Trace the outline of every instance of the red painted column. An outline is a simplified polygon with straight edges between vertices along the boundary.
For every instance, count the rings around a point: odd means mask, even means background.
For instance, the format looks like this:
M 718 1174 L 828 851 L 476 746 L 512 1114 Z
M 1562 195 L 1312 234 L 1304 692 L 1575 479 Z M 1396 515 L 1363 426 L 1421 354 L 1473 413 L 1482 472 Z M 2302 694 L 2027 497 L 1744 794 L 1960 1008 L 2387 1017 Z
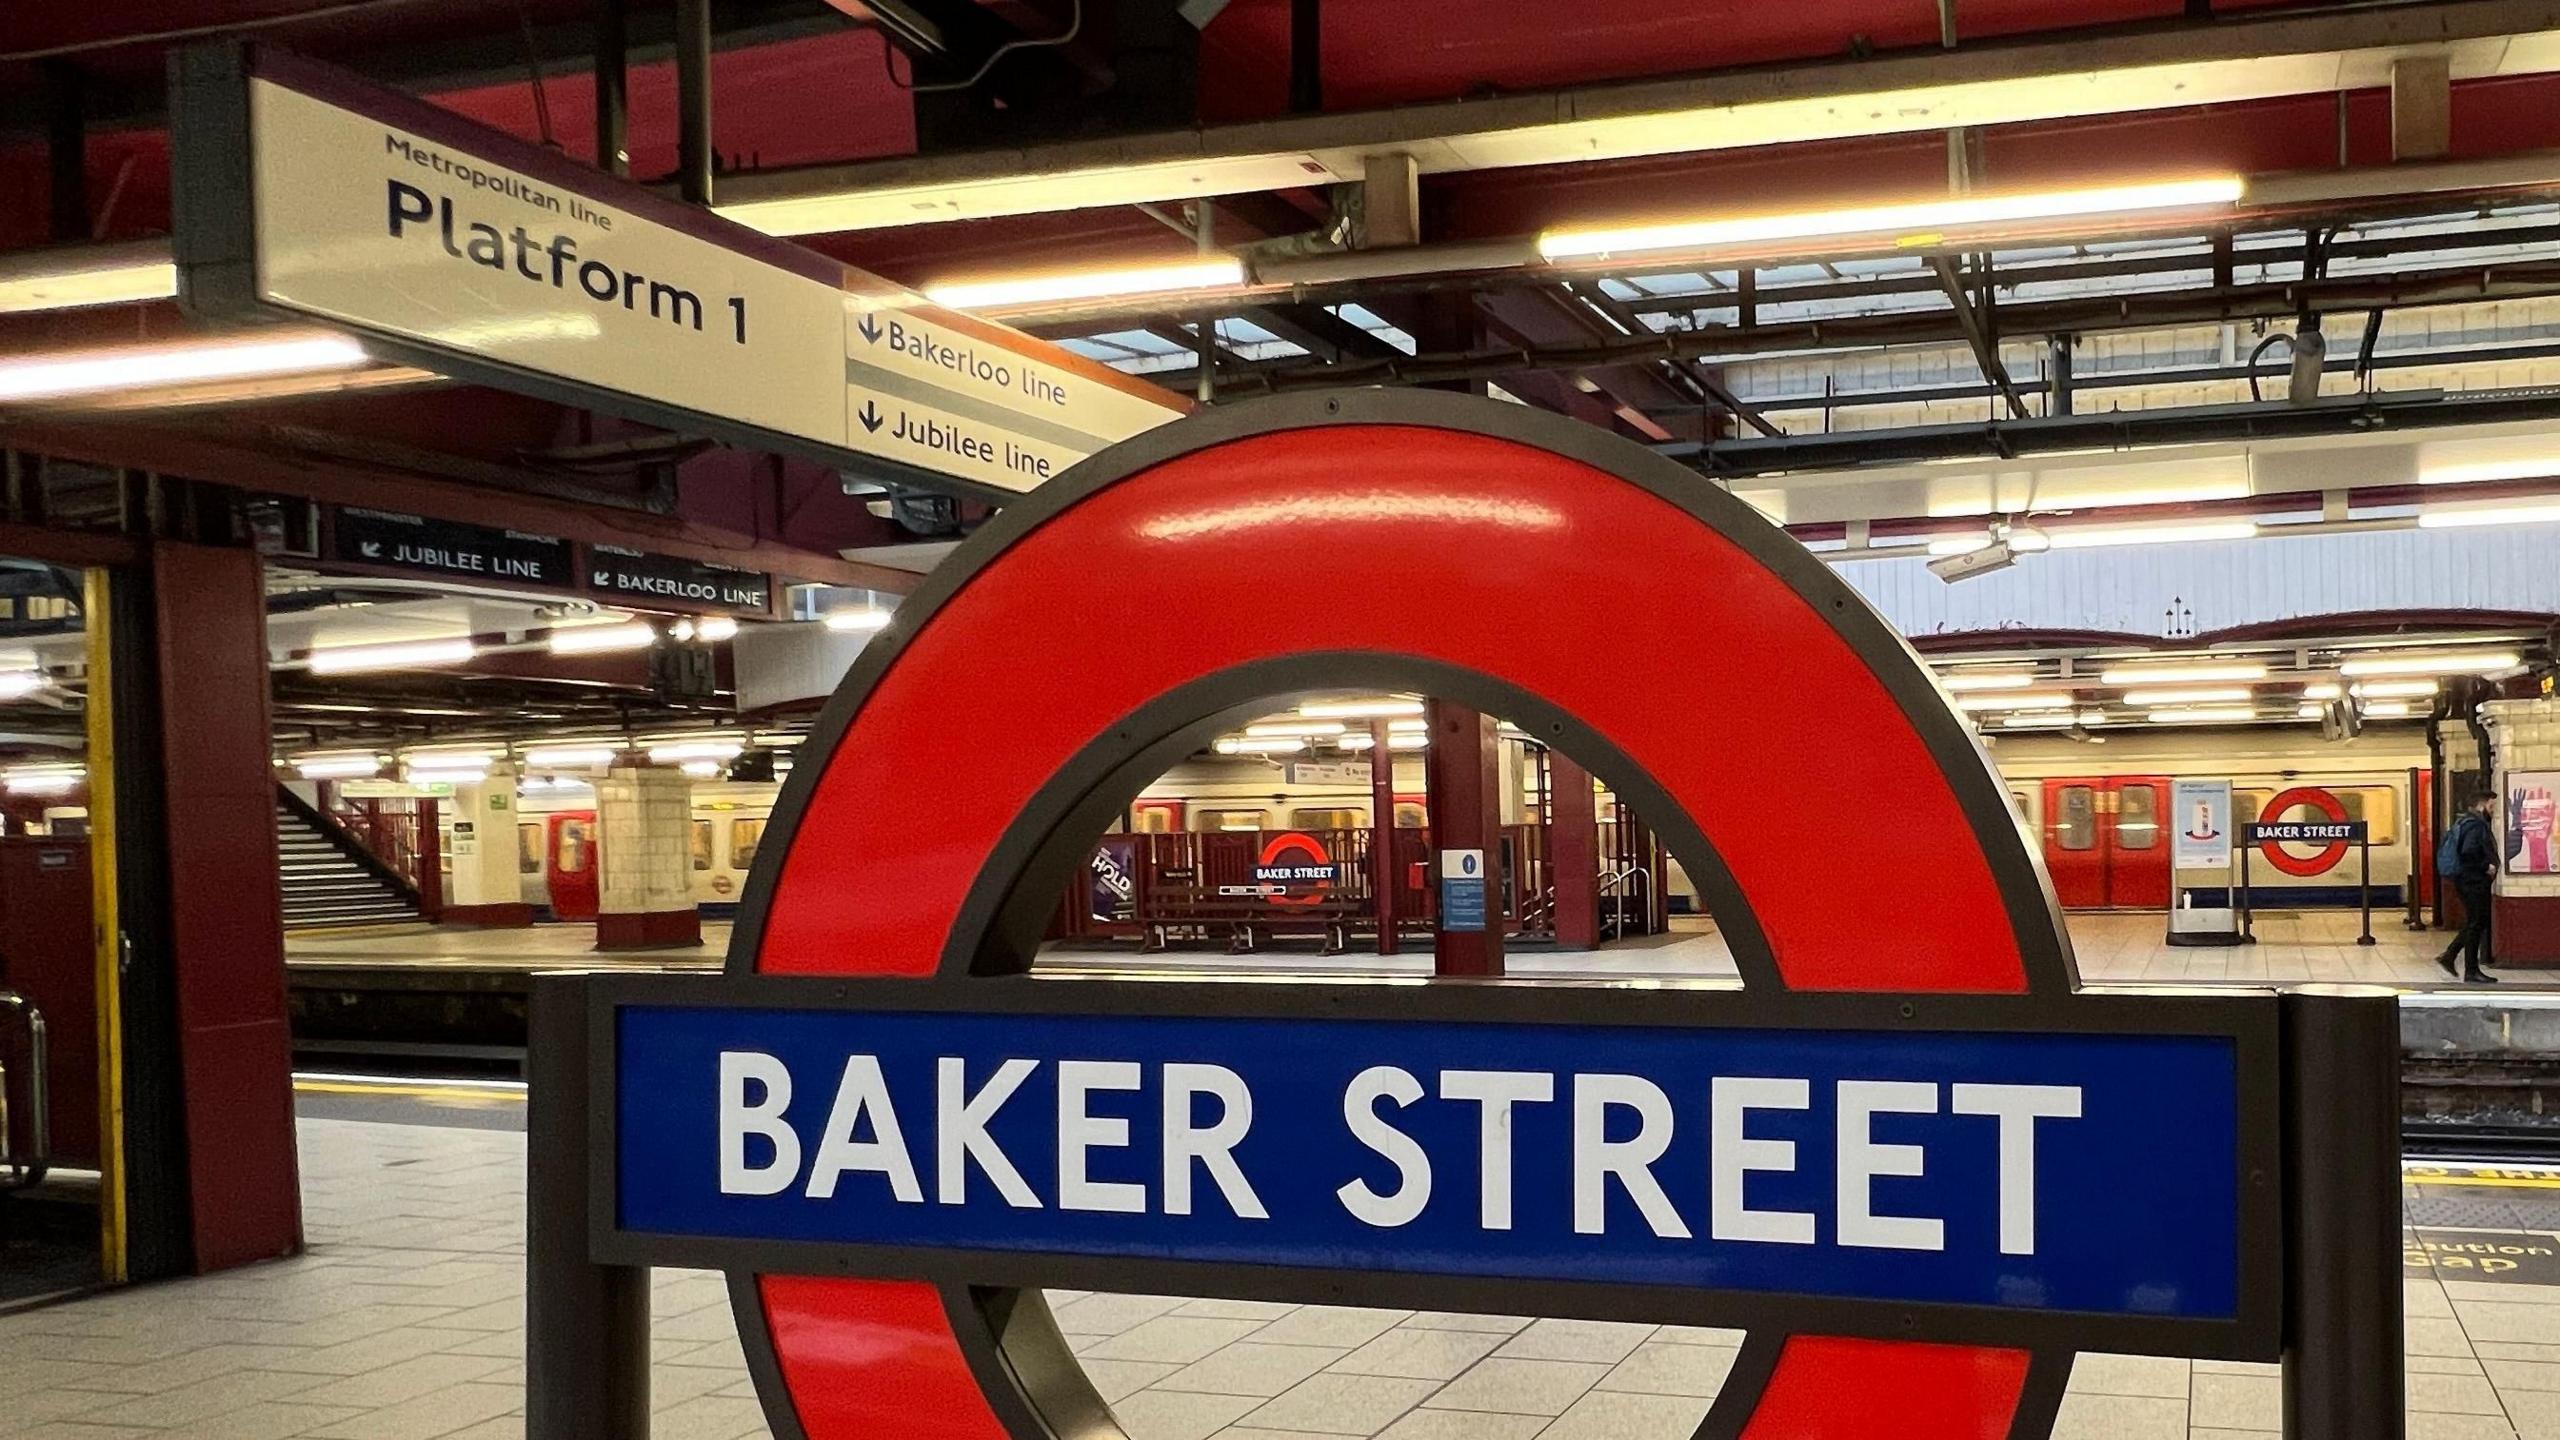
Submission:
M 1372 816 L 1369 863 L 1377 937 L 1377 954 L 1392 955 L 1400 952 L 1396 901 L 1400 885 L 1395 856 L 1394 772 L 1389 720 L 1375 717 L 1369 724 Z
M 1554 885 L 1556 941 L 1560 947 L 1591 949 L 1599 940 L 1599 853 L 1596 798 L 1590 774 L 1557 750 L 1547 751 L 1551 790 L 1547 816 L 1551 850 L 1550 867 Z
M 166 888 L 194 1264 L 204 1272 L 294 1252 L 302 1246 L 286 997 L 263 584 L 259 556 L 252 550 L 161 543 L 151 549 L 165 806 Z
M 1433 698 L 1425 703 L 1429 738 L 1425 767 L 1433 846 L 1431 884 L 1439 884 L 1441 855 L 1453 850 L 1481 850 L 1485 856 L 1486 926 L 1482 931 L 1447 930 L 1445 914 L 1435 937 L 1435 974 L 1453 976 L 1498 976 L 1504 973 L 1500 799 L 1495 720 L 1467 706 Z

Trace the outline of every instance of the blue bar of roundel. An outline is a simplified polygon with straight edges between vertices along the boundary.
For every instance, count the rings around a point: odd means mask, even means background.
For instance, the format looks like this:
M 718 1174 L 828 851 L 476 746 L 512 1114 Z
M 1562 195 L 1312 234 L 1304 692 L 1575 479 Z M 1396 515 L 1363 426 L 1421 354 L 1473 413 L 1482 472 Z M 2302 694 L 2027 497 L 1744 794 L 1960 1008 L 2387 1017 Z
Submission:
M 617 1019 L 617 1201 L 624 1229 L 675 1235 L 1018 1251 L 1745 1291 L 2202 1319 L 2234 1317 L 2238 1290 L 2238 1075 L 2233 1042 L 2218 1037 L 1696 1029 L 1175 1017 L 1030 1016 L 630 1006 Z M 848 1172 L 832 1198 L 722 1194 L 718 1174 L 717 1059 L 724 1049 L 769 1053 L 787 1064 L 794 1087 L 786 1118 L 813 1159 L 849 1053 L 878 1057 L 923 1191 L 922 1203 L 900 1203 L 880 1174 Z M 1572 1076 L 1579 1071 L 1643 1076 L 1671 1097 L 1675 1133 L 1654 1172 L 1691 1237 L 1660 1237 L 1617 1184 L 1608 1185 L 1605 1234 L 1576 1234 L 1572 1214 Z M 1924 1175 L 1873 1180 L 1871 1210 L 1944 1221 L 1942 1252 L 1842 1246 L 1835 1217 L 1836 1087 L 1842 1079 L 1937 1082 L 1939 1114 L 1877 1114 L 1871 1140 L 1924 1146 Z M 1744 1196 L 1752 1209 L 1812 1212 L 1813 1245 L 1711 1239 L 1708 1200 L 1709 1085 L 1717 1075 L 1809 1080 L 1810 1109 L 1751 1111 L 1750 1137 L 1796 1141 L 1796 1171 L 1752 1173 Z M 1195 1167 L 1193 1214 L 1160 1214 L 1161 1063 L 1223 1064 L 1251 1087 L 1253 1124 L 1234 1155 L 1269 1218 L 1234 1215 L 1208 1173 Z M 935 1186 L 935 1068 L 939 1056 L 963 1056 L 972 1093 L 1010 1057 L 1040 1062 L 988 1127 L 1042 1204 L 1018 1210 L 973 1165 L 963 1204 L 940 1203 Z M 2000 1251 L 1997 1120 L 1946 1112 L 1947 1086 L 1958 1082 L 2082 1086 L 2082 1116 L 2036 1121 L 2036 1253 Z M 1058 1209 L 1057 1059 L 1138 1061 L 1144 1089 L 1094 1092 L 1090 1112 L 1127 1119 L 1130 1146 L 1091 1151 L 1090 1178 L 1145 1186 L 1148 1214 L 1098 1213 Z M 1425 1099 L 1379 1111 L 1429 1153 L 1434 1185 L 1423 1212 L 1401 1228 L 1372 1227 L 1349 1214 L 1335 1191 L 1356 1178 L 1383 1194 L 1398 1187 L 1397 1169 L 1348 1131 L 1341 1098 L 1355 1075 L 1374 1065 L 1397 1065 L 1420 1079 Z M 1556 1102 L 1514 1107 L 1515 1222 L 1507 1232 L 1479 1225 L 1479 1106 L 1437 1097 L 1439 1071 L 1466 1069 L 1553 1073 Z M 1633 1134 L 1633 1112 L 1616 1109 L 1607 1138 Z M 1200 1100 L 1194 1123 L 1211 1124 L 1216 1102 Z M 771 1157 L 766 1141 L 749 1141 L 754 1164 Z

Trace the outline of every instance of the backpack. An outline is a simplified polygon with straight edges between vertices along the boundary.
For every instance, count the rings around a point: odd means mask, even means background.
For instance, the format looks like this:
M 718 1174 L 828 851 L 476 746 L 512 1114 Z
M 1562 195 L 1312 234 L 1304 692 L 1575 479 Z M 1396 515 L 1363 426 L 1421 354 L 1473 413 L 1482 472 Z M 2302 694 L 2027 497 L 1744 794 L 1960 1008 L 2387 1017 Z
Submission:
M 2467 814 L 2458 819 L 2440 838 L 2435 857 L 2435 871 L 2441 877 L 2451 878 L 2459 875 L 2463 868 L 2461 843 L 2464 827 L 2472 822 L 2475 817 Z

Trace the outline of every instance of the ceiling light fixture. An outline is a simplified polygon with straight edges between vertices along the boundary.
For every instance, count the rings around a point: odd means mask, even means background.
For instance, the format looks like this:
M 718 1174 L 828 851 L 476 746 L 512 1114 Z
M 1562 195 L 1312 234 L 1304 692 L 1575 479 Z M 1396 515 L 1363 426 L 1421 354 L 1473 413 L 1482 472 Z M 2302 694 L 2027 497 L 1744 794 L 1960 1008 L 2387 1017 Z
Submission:
M 647 751 L 650 761 L 657 764 L 679 764 L 683 762 L 700 760 L 727 761 L 741 754 L 745 748 L 742 741 L 731 739 L 717 739 L 679 742 L 654 746 Z
M 2304 686 L 2301 692 L 2301 697 L 2306 700 L 2321 701 L 2336 699 L 2343 693 L 2340 685 L 2333 682 L 2321 682 Z
M 1973 691 L 2023 688 L 2033 683 L 2037 677 L 2032 670 L 2000 671 L 1970 671 L 1958 670 L 1941 675 L 1940 684 L 1946 691 L 1959 693 Z
M 314 649 L 307 658 L 307 668 L 313 674 L 332 675 L 456 664 L 468 661 L 480 652 L 469 638 L 453 639 Z
M 2128 691 L 2122 698 L 2123 703 L 2137 708 L 2194 704 L 2245 703 L 2252 699 L 2251 691 L 2244 687 L 2207 687 L 2136 690 Z
M 362 778 L 378 775 L 382 767 L 381 758 L 375 755 L 345 756 L 312 755 L 298 758 L 291 762 L 300 777 L 306 780 Z
M 166 241 L 148 241 L 131 244 L 81 246 L 0 260 L 0 313 L 28 313 L 167 299 L 176 295 L 176 270 Z
M 1639 251 L 1763 245 L 1777 242 L 1871 236 L 1900 245 L 1935 244 L 1944 231 L 2076 217 L 2224 207 L 2240 199 L 2245 185 L 2236 175 L 2181 181 L 2007 195 L 1993 195 L 1771 215 L 1698 220 L 1646 226 L 1555 230 L 1540 234 L 1537 251 L 1545 260 L 1588 259 Z
M 1310 721 L 1274 721 L 1249 724 L 1244 732 L 1248 737 L 1329 736 L 1343 734 L 1346 728 L 1341 721 L 1314 720 Z
M 2101 682 L 2111 686 L 2135 686 L 2158 683 L 2190 683 L 2244 681 L 2252 682 L 2265 679 L 2269 668 L 2264 662 L 2244 661 L 2201 661 L 2188 663 L 2139 664 L 2106 668 L 2100 675 Z
M 182 344 L 39 354 L 0 363 L 0 403 L 43 400 L 205 381 L 280 375 L 349 368 L 366 363 L 368 358 L 358 342 L 340 335 L 306 332 L 288 337 L 247 340 L 211 340 Z
M 707 642 L 728 641 L 739 633 L 740 623 L 736 618 L 725 616 L 707 616 L 694 622 L 694 638 Z
M 85 779 L 85 767 L 64 766 L 19 768 L 6 773 L 5 788 L 9 793 L 39 796 L 58 796 L 77 788 Z
M 2514 650 L 2501 651 L 2375 654 L 2345 659 L 2338 667 L 2348 677 L 2432 675 L 2488 674 L 2515 667 L 2521 658 Z
M 2405 718 L 2412 714 L 2412 704 L 2404 700 L 2387 700 L 2362 703 L 2360 707 L 2362 714 L 2369 718 Z
M 1242 262 L 1229 255 L 1170 264 L 955 282 L 925 286 L 923 294 L 938 305 L 965 310 L 1062 303 L 1150 293 L 1187 291 L 1243 285 L 1245 278 Z
M 2048 691 L 1976 692 L 1955 697 L 1955 704 L 1960 710 L 1975 711 L 2050 709 L 2072 705 L 2075 698 L 2070 691 Z
M 1307 748 L 1307 741 L 1302 738 L 1287 738 L 1275 737 L 1251 738 L 1230 736 L 1217 740 L 1213 747 L 1216 753 L 1229 755 L 1246 754 L 1263 755 L 1293 753 Z
M 890 623 L 893 612 L 872 607 L 834 611 L 826 615 L 823 623 L 828 630 L 843 633 L 880 631 Z
M 635 621 L 629 623 L 556 629 L 550 632 L 546 642 L 552 654 L 596 654 L 646 648 L 654 644 L 658 638 L 657 631 L 648 623 Z
M 587 767 L 610 764 L 620 751 L 612 745 L 542 747 L 526 751 L 522 757 L 525 764 L 538 767 Z
M 1424 712 L 1424 705 L 1418 700 L 1381 699 L 1343 702 L 1307 702 L 1297 707 L 1299 714 L 1312 718 L 1333 718 L 1420 717 Z
M 2417 679 L 2413 680 L 2380 680 L 2360 682 L 2351 687 L 2351 693 L 2361 699 L 2369 698 L 2378 699 L 2431 697 L 2440 689 L 2440 682 L 2434 679 Z
M 2261 532 L 2254 521 L 2179 521 L 2121 525 L 2047 526 L 2042 531 L 2048 547 L 2057 550 L 2144 544 L 2196 542 L 2253 538 Z
M 2156 709 L 2146 711 L 2146 718 L 2153 723 L 2227 723 L 2247 721 L 2258 718 L 2254 708 L 2247 706 L 2207 706 L 2203 707 Z
M 2418 527 L 2429 529 L 2472 527 L 2494 525 L 2545 523 L 2560 521 L 2560 499 L 2544 499 L 2515 503 L 2487 503 L 2460 505 L 2422 505 L 2417 516 Z
M 0 701 L 23 698 L 45 688 L 48 682 L 44 673 L 36 670 L 0 671 Z

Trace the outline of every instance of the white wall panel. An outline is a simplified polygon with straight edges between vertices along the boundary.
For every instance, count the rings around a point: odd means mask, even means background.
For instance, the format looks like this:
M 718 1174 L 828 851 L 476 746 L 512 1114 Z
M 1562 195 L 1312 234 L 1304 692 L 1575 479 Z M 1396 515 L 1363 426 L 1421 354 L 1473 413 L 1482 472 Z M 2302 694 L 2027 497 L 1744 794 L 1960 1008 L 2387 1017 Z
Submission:
M 2560 526 L 2545 525 L 2324 535 L 2055 552 L 2026 556 L 2012 569 L 1948 585 L 1915 558 L 1846 563 L 1839 572 L 1907 635 L 2013 628 L 2079 629 L 2161 635 L 2173 606 L 2193 611 L 2192 628 L 2207 631 L 2294 617 L 2380 610 L 2484 609 L 2560 612 Z

